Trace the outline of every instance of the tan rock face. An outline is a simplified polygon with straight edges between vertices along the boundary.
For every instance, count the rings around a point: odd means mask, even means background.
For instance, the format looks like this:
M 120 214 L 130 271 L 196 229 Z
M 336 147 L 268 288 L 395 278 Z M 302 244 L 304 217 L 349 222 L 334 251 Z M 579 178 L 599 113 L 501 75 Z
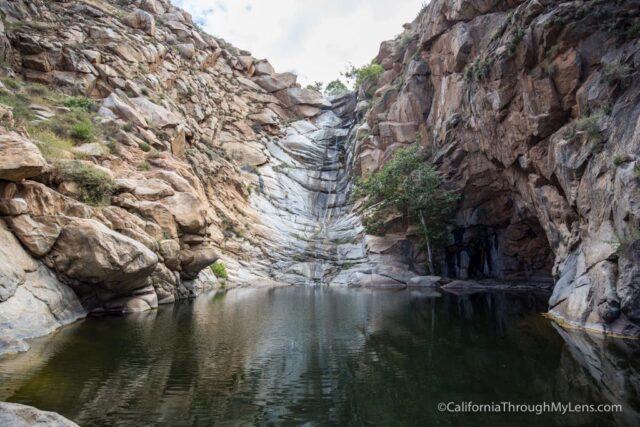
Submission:
M 550 306 L 552 313 L 577 326 L 636 335 L 640 332 L 640 324 L 632 315 L 640 290 L 640 282 L 632 282 L 628 258 L 616 250 L 617 243 L 635 239 L 640 210 L 629 198 L 638 198 L 638 179 L 629 177 L 640 154 L 638 83 L 604 82 L 602 71 L 605 64 L 625 64 L 637 74 L 640 56 L 623 53 L 637 44 L 637 39 L 621 37 L 605 29 L 595 16 L 611 16 L 637 6 L 636 2 L 600 3 L 587 16 L 573 15 L 577 6 L 552 2 L 522 1 L 434 0 L 425 8 L 404 39 L 420 39 L 419 45 L 401 44 L 399 40 L 382 43 L 377 60 L 387 70 L 393 70 L 400 76 L 393 86 L 379 88 L 365 117 L 368 129 L 358 148 L 356 169 L 363 173 L 378 169 L 396 148 L 413 142 L 416 137 L 452 187 L 459 189 L 464 196 L 456 221 L 458 228 L 442 260 L 444 275 L 463 277 L 484 276 L 557 282 Z
M 121 295 L 141 287 L 158 262 L 157 256 L 142 244 L 121 234 L 114 232 L 97 221 L 88 219 L 75 219 L 64 226 L 56 243 L 47 259 L 59 273 L 75 281 L 99 286 Z
M 21 181 L 22 179 L 34 177 L 40 175 L 47 164 L 34 143 L 14 132 L 0 134 L 0 179 L 12 181 Z

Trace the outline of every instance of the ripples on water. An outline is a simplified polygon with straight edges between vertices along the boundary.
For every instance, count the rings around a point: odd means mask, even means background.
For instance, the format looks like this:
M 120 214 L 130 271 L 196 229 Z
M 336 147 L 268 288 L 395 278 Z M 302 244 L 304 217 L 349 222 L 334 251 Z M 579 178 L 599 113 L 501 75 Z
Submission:
M 235 290 L 133 316 L 89 319 L 36 342 L 30 352 L 0 360 L 0 399 L 32 405 L 42 409 L 57 411 L 84 426 L 139 425 L 191 426 L 196 425 L 492 425 L 640 425 L 638 342 L 601 338 L 559 329 L 539 314 L 546 309 L 545 295 L 489 293 L 458 296 L 427 291 L 375 291 L 313 287 L 284 288 Z M 441 401 L 473 401 L 481 403 L 508 400 L 515 402 L 561 401 L 579 403 L 623 403 L 624 413 L 612 415 L 448 415 L 437 412 L 436 404 Z

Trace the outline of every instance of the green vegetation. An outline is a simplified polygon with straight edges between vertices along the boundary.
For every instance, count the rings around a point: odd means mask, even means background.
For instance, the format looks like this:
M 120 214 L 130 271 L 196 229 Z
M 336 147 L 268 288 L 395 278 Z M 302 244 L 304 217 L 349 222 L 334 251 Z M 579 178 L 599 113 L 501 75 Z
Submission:
M 140 162 L 137 167 L 137 170 L 142 171 L 148 171 L 150 170 L 150 166 L 148 162 L 146 160 L 141 162 Z
M 564 48 L 564 43 L 560 42 L 552 46 L 547 53 L 547 57 L 552 59 L 556 57 Z
M 420 153 L 420 148 L 417 143 L 409 147 L 399 149 L 391 160 L 386 163 L 380 170 L 358 182 L 354 194 L 354 199 L 363 199 L 365 208 L 364 223 L 368 233 L 379 233 L 384 231 L 385 220 L 396 213 L 400 213 L 409 220 L 419 224 L 423 247 L 427 250 L 428 258 L 428 267 L 431 273 L 435 273 L 433 258 L 433 251 L 446 242 L 446 227 L 451 221 L 460 196 L 443 188 L 443 178 L 433 167 L 425 162 Z
M 629 80 L 632 74 L 633 70 L 631 66 L 617 62 L 613 63 L 605 64 L 603 68 L 602 75 L 602 80 L 610 85 L 618 85 L 622 87 L 625 87 Z
M 64 106 L 69 108 L 82 110 L 86 111 L 90 111 L 94 109 L 95 105 L 93 101 L 85 97 L 79 97 L 71 97 L 67 98 L 64 102 Z
M 576 121 L 576 130 L 583 132 L 587 135 L 588 139 L 594 142 L 600 143 L 605 141 L 599 126 L 599 121 L 604 115 L 604 113 L 600 111 L 583 116 Z
M 147 153 L 151 151 L 152 148 L 148 143 L 142 142 L 140 144 L 139 142 L 139 147 L 142 151 Z
M 12 109 L 16 128 L 26 128 L 32 138 L 38 142 L 38 146 L 47 160 L 66 159 L 74 158 L 73 148 L 75 144 L 90 142 L 99 137 L 104 137 L 106 130 L 92 122 L 95 105 L 91 100 L 85 97 L 69 97 L 60 92 L 54 91 L 44 85 L 36 83 L 25 83 L 19 80 L 10 78 L 3 78 L 4 89 L 0 90 L 0 104 L 6 105 Z M 52 113 L 51 117 L 45 118 L 39 117 L 38 109 L 48 110 Z M 32 110 L 33 105 L 42 106 Z
M 47 161 L 51 161 L 66 158 L 73 157 L 72 151 L 73 147 L 73 143 L 68 139 L 59 137 L 59 136 L 49 129 L 43 129 L 35 127 L 30 130 L 30 135 L 37 144 L 41 152 Z
M 515 32 L 513 33 L 511 38 L 507 44 L 506 46 L 507 48 L 507 52 L 509 57 L 513 56 L 518 45 L 523 38 L 524 38 L 525 32 L 522 28 L 517 28 Z
M 380 65 L 374 62 L 370 64 L 357 68 L 352 65 L 350 67 L 343 75 L 349 80 L 354 81 L 354 85 L 356 89 L 365 86 L 371 86 L 376 84 L 379 77 L 384 71 L 384 68 Z M 370 89 L 367 93 L 367 95 L 371 96 Z
M 72 125 L 69 131 L 70 136 L 75 139 L 79 141 L 86 142 L 93 140 L 94 136 L 94 127 L 92 123 L 88 121 L 81 121 Z
M 631 160 L 630 156 L 625 154 L 622 155 L 618 154 L 619 155 L 615 155 L 613 159 L 613 163 L 615 166 L 619 166 Z
M 220 261 L 217 261 L 217 262 L 211 265 L 210 268 L 211 270 L 217 278 L 222 279 L 228 279 L 228 276 L 225 265 Z
M 328 83 L 324 91 L 325 95 L 330 96 L 339 96 L 344 94 L 348 92 L 347 86 L 338 79 L 337 79 Z
M 78 184 L 79 188 L 78 198 L 81 202 L 96 206 L 106 205 L 110 203 L 110 198 L 114 190 L 114 185 L 112 180 L 108 174 L 89 163 L 73 160 L 74 161 L 58 162 L 55 166 L 55 171 L 62 179 L 74 182 Z
M 306 86 L 307 89 L 314 90 L 320 92 L 324 91 L 323 90 L 323 82 L 317 81 L 313 83 Z
M 8 77 L 7 77 L 0 79 L 0 80 L 6 87 L 10 89 L 17 90 L 21 88 L 22 86 L 22 82 L 16 79 Z
M 489 77 L 491 69 L 494 63 L 494 59 L 487 57 L 480 57 L 475 60 L 465 71 L 465 78 L 468 82 L 475 81 L 479 81 Z

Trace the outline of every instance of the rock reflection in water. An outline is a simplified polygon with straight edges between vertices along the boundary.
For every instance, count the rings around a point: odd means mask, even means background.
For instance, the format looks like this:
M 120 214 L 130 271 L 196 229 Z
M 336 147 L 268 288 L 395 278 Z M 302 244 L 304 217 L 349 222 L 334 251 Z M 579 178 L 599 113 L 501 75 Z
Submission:
M 599 341 L 558 330 L 538 313 L 545 311 L 545 295 L 486 293 L 458 296 L 424 290 L 386 291 L 295 287 L 289 288 L 236 290 L 138 316 L 88 320 L 36 344 L 38 351 L 0 360 L 0 398 L 58 412 L 83 425 L 157 425 L 268 424 L 415 425 L 429 422 L 453 426 L 473 420 L 476 425 L 514 424 L 525 425 L 578 425 L 594 421 L 603 425 L 638 423 L 637 342 L 614 340 Z M 499 401 L 525 402 L 558 401 L 581 403 L 624 403 L 624 414 L 594 416 L 524 415 L 443 415 L 436 410 L 437 401 L 464 401 L 484 402 Z

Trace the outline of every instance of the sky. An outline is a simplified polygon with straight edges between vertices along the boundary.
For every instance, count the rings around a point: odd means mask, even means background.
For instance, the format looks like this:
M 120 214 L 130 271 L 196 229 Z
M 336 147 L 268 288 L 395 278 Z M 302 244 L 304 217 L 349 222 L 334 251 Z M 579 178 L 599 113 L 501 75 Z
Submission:
M 350 63 L 359 66 L 369 63 L 377 54 L 380 42 L 393 38 L 403 31 L 402 24 L 413 21 L 425 0 L 177 0 L 172 0 L 174 4 L 189 11 L 195 20 L 206 32 L 224 39 L 240 49 L 249 50 L 255 58 L 267 58 L 278 72 L 292 71 L 299 76 L 299 82 L 305 85 L 315 81 L 328 82 L 338 77 Z

